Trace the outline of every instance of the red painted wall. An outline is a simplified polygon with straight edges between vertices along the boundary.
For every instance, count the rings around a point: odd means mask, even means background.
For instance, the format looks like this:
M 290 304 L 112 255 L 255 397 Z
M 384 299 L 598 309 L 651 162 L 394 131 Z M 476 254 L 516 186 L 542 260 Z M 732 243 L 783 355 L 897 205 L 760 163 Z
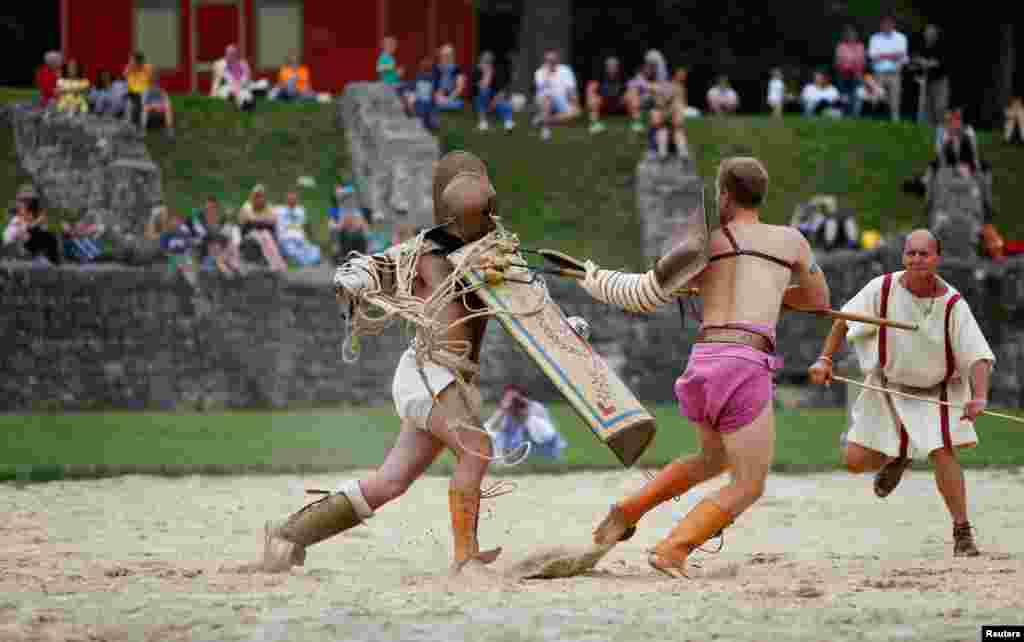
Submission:
M 436 55 L 436 48 L 447 41 L 456 46 L 458 63 L 468 68 L 472 65 L 477 54 L 475 13 L 470 0 L 424 0 L 420 2 L 405 0 L 377 0 L 373 2 L 339 2 L 335 0 L 304 0 L 304 62 L 310 67 L 314 89 L 338 94 L 347 82 L 376 79 L 375 64 L 383 34 L 394 34 L 398 39 L 398 62 L 405 67 L 405 79 L 412 78 L 421 59 L 427 54 Z M 68 5 L 68 57 L 75 57 L 93 80 L 99 69 L 122 70 L 133 52 L 134 0 L 105 0 L 102 13 L 88 0 L 69 0 Z M 189 91 L 191 76 L 190 62 L 192 54 L 190 0 L 181 0 L 180 64 L 177 70 L 163 70 L 161 80 L 166 89 L 176 93 Z M 245 0 L 243 6 L 248 24 L 243 55 L 254 61 L 256 46 L 254 0 Z M 213 24 L 235 12 L 221 7 L 204 7 L 203 11 Z M 275 77 L 277 69 L 255 69 L 257 77 Z M 216 52 L 204 51 L 207 56 Z
M 95 80 L 100 70 L 107 69 L 117 74 L 123 70 L 132 56 L 133 10 L 132 0 L 105 0 L 103 10 L 98 12 L 94 4 L 80 0 L 71 0 L 67 5 L 70 28 L 68 32 L 68 51 L 64 52 L 66 59 L 75 58 L 89 79 Z
M 304 50 L 305 62 L 309 65 L 314 89 L 339 94 L 347 82 L 373 79 L 375 75 L 375 64 L 379 46 L 378 2 L 339 2 L 335 0 L 306 0 L 304 7 Z

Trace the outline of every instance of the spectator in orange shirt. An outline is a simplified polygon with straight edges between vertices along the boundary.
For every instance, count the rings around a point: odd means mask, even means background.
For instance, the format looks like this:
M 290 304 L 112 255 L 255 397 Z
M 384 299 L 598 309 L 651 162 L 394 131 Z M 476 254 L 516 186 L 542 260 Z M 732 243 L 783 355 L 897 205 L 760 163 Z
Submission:
M 36 74 L 36 85 L 40 93 L 40 105 L 45 108 L 51 104 L 57 97 L 57 87 L 61 74 L 61 67 L 63 60 L 62 55 L 56 51 L 49 51 L 44 58 L 45 64 L 39 68 Z
M 309 71 L 308 67 L 300 63 L 298 55 L 290 54 L 287 63 L 280 68 L 277 83 L 269 95 L 272 100 L 312 99 L 316 96 L 312 90 Z
M 145 62 L 145 55 L 138 51 L 124 70 L 124 76 L 128 86 L 127 98 L 132 108 L 131 115 L 131 120 L 141 126 L 142 118 L 143 97 L 149 88 L 152 80 L 153 72 L 153 66 Z

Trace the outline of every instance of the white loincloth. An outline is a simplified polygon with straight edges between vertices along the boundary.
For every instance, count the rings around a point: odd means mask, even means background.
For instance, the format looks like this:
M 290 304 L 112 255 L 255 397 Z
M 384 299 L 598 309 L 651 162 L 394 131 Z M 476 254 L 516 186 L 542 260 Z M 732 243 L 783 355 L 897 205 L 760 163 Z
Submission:
M 423 364 L 422 373 L 417 363 L 414 350 L 410 348 L 403 353 L 394 377 L 392 392 L 397 414 L 403 422 L 408 421 L 421 430 L 428 430 L 426 425 L 437 396 L 458 379 L 450 368 L 428 361 Z M 478 418 L 482 405 L 482 399 L 478 390 L 472 386 L 468 387 L 464 386 L 463 391 L 468 396 L 469 410 L 469 417 Z

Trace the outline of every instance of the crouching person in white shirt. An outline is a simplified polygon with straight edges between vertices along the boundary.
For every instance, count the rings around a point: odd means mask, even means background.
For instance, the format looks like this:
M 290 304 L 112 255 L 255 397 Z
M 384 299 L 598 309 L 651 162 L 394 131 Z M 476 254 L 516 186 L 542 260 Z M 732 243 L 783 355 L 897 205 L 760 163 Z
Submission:
M 802 92 L 801 97 L 804 108 L 804 113 L 808 116 L 824 114 L 835 117 L 840 116 L 841 97 L 836 87 L 832 85 L 827 75 L 822 72 L 815 72 L 813 82 L 806 85 Z
M 529 444 L 530 454 L 537 454 L 551 460 L 559 461 L 564 459 L 563 451 L 569 445 L 553 424 L 549 413 L 543 404 L 528 398 L 523 390 L 513 385 L 508 385 L 505 390 L 497 411 L 485 424 L 485 428 L 493 436 L 495 457 L 507 457 L 510 462 L 520 459 L 515 452 L 525 448 L 524 444 Z M 505 463 L 501 458 L 495 461 Z

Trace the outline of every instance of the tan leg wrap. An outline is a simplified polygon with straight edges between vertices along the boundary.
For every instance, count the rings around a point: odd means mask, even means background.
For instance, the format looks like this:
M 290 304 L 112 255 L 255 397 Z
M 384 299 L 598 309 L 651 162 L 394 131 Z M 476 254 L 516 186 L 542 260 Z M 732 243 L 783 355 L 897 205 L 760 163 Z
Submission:
M 282 522 L 268 522 L 266 526 L 266 538 L 262 569 L 266 572 L 282 572 L 304 564 L 306 548 L 358 525 L 373 514 L 360 489 L 357 482 L 349 482 L 338 491 L 309 504 Z
M 459 570 L 469 561 L 474 559 L 486 564 L 493 562 L 498 556 L 502 549 L 498 548 L 483 552 L 479 551 L 479 544 L 477 536 L 481 495 L 479 491 L 467 492 L 449 489 L 449 499 L 454 545 L 454 559 L 452 567 L 453 572 Z
M 705 499 L 698 503 L 676 526 L 665 539 L 654 548 L 649 557 L 649 564 L 657 570 L 674 577 L 685 576 L 685 565 L 688 555 L 695 549 L 732 523 L 733 519 L 730 514 L 713 501 Z

